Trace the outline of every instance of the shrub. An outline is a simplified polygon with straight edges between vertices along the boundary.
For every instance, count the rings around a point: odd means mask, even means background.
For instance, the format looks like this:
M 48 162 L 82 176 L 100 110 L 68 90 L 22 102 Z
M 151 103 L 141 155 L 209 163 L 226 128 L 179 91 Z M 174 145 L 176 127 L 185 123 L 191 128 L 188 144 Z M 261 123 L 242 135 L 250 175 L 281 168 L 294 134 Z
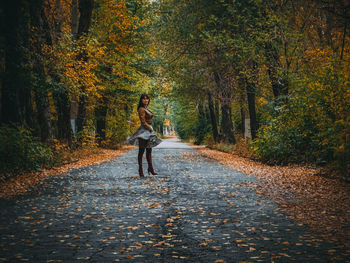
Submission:
M 203 140 L 203 144 L 208 145 L 206 146 L 212 147 L 215 143 L 212 133 L 208 133 L 208 135 L 207 133 Z
M 293 90 L 286 104 L 277 108 L 275 114 L 271 114 L 271 107 L 266 111 L 264 123 L 258 131 L 258 137 L 252 144 L 255 154 L 263 160 L 280 163 L 307 162 L 319 165 L 325 165 L 341 173 L 343 178 L 350 178 L 350 139 L 349 135 L 350 129 L 350 76 L 348 72 L 348 62 L 342 62 L 333 58 L 326 53 L 321 53 L 320 58 L 311 58 L 316 61 L 307 68 L 291 83 Z
M 36 138 L 32 136 L 29 130 L 17 127 L 11 127 L 7 125 L 0 126 L 0 172 L 6 177 L 7 177 L 16 173 L 27 171 L 39 170 L 43 167 L 51 167 L 54 163 L 54 156 L 52 150 L 46 145 L 40 142 Z
M 207 135 L 211 133 L 211 125 L 205 115 L 203 115 L 197 120 L 194 132 L 194 136 L 196 139 L 194 143 L 197 145 L 199 145 L 203 142 Z
M 270 125 L 265 125 L 260 128 L 258 134 L 257 139 L 251 143 L 254 153 L 261 159 L 267 162 L 285 164 L 296 162 L 308 162 L 315 161 L 315 156 L 311 155 L 315 146 L 312 141 L 303 130 L 300 126 L 290 125 L 281 117 L 273 120 Z

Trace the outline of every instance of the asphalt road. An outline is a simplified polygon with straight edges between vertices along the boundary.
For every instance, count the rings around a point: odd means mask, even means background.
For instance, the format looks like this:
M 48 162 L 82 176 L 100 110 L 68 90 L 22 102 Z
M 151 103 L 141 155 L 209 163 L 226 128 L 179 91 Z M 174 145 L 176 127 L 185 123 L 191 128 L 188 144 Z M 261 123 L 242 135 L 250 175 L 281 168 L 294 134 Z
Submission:
M 143 179 L 138 178 L 137 168 L 137 148 L 110 162 L 71 171 L 66 175 L 50 178 L 31 191 L 29 195 L 10 200 L 0 200 L 1 209 L 0 224 L 0 262 L 218 262 L 350 262 L 349 257 L 334 244 L 330 244 L 319 238 L 304 226 L 297 224 L 283 214 L 278 205 L 264 196 L 257 194 L 251 185 L 258 183 L 256 178 L 231 169 L 199 155 L 196 150 L 171 138 L 153 150 L 154 168 L 160 173 L 156 176 L 148 175 Z M 145 159 L 144 172 L 147 167 Z

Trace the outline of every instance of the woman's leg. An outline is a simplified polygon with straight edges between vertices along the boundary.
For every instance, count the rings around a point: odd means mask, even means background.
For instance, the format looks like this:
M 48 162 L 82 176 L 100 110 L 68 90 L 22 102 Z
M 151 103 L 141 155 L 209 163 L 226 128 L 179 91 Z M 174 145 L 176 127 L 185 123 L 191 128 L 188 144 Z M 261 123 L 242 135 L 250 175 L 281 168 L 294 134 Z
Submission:
M 152 161 L 152 148 L 146 148 L 146 157 L 148 164 L 148 174 L 151 173 L 153 174 L 151 175 L 156 175 L 158 174 L 154 171 Z
M 142 160 L 144 152 L 145 152 L 147 141 L 139 138 L 139 146 L 138 159 L 139 169 L 139 173 L 140 177 L 144 177 L 142 165 Z
M 143 155 L 145 151 L 145 148 L 143 148 L 139 147 L 138 158 L 139 171 L 139 175 L 140 177 L 144 177 L 142 165 L 142 161 Z

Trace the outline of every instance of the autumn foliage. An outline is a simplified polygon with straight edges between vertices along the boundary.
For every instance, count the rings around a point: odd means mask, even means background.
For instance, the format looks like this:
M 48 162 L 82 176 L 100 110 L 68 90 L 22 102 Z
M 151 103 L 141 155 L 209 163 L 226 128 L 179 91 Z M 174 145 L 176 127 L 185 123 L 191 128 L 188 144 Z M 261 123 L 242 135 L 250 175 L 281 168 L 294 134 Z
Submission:
M 226 145 L 232 149 L 240 137 L 249 136 L 250 148 L 255 158 L 271 163 L 306 163 L 317 166 L 325 166 L 345 179 L 349 173 L 349 102 L 349 4 L 345 1 L 303 1 L 255 0 L 215 1 L 201 0 L 179 1 L 170 0 L 152 1 L 128 0 L 36 0 L 32 2 L 21 0 L 1 3 L 1 25 L 0 52 L 5 56 L 1 62 L 1 125 L 13 125 L 26 130 L 45 145 L 57 141 L 71 148 L 82 147 L 118 147 L 138 125 L 135 103 L 139 94 L 146 90 L 154 99 L 155 125 L 158 132 L 162 132 L 164 118 L 170 119 L 180 137 L 193 140 L 196 144 Z M 250 131 L 245 129 L 249 121 Z
M 323 164 L 331 162 L 333 167 L 345 174 L 349 173 L 350 144 L 349 140 L 350 114 L 349 65 L 349 57 L 341 61 L 331 51 L 319 49 L 305 52 L 305 58 L 308 62 L 301 72 L 297 74 L 293 84 L 293 90 L 287 103 L 278 109 L 279 113 L 276 117 L 265 114 L 265 123 L 259 131 L 258 139 L 253 143 L 255 152 L 261 157 L 272 162 L 305 162 Z M 349 56 L 348 52 L 344 53 Z
M 137 83 L 148 74 L 152 74 L 152 69 L 145 73 L 136 66 L 145 60 L 149 54 L 145 27 L 149 24 L 148 15 L 144 13 L 148 3 L 139 1 L 73 0 L 56 1 L 52 0 L 37 0 L 30 4 L 25 1 L 19 1 L 1 4 L 1 18 L 3 27 L 0 48 L 5 57 L 1 62 L 1 125 L 5 134 L 11 125 L 15 131 L 17 126 L 27 135 L 31 137 L 30 141 L 37 143 L 49 151 L 58 143 L 73 149 L 80 147 L 94 147 L 99 146 L 116 148 L 125 140 L 129 133 L 130 125 L 128 121 L 133 113 L 133 105 L 136 101 L 141 88 Z M 18 142 L 12 140 L 7 150 L 15 149 Z M 24 144 L 28 151 L 34 150 L 30 144 Z M 40 164 L 45 167 L 46 160 Z
M 238 0 L 234 2 L 197 0 L 182 2 L 168 0 L 161 3 L 163 29 L 159 37 L 165 44 L 162 50 L 168 66 L 164 69 L 168 78 L 175 82 L 173 93 L 176 98 L 174 105 L 176 129 L 181 137 L 218 148 L 225 144 L 234 144 L 244 135 L 250 137 L 250 147 L 254 158 L 273 164 L 300 163 L 326 167 L 343 178 L 349 178 L 349 123 L 350 109 L 349 62 L 350 56 L 348 23 L 350 6 L 344 1 L 242 1 Z M 246 130 L 248 120 L 250 124 L 250 132 Z

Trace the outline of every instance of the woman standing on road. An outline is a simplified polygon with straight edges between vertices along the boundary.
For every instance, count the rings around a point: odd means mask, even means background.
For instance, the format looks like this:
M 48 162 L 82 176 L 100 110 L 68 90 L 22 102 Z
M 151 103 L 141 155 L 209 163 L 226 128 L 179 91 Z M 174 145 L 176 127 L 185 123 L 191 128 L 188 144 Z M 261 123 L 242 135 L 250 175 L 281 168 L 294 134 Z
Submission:
M 153 168 L 152 161 L 152 148 L 156 146 L 161 143 L 161 139 L 157 137 L 151 125 L 152 121 L 153 114 L 148 108 L 150 101 L 148 94 L 142 94 L 139 101 L 138 108 L 138 112 L 141 125 L 135 133 L 127 140 L 127 144 L 139 145 L 138 159 L 139 169 L 139 173 L 140 177 L 144 177 L 142 165 L 142 161 L 143 155 L 146 149 L 146 157 L 148 165 L 148 174 L 157 175 Z

